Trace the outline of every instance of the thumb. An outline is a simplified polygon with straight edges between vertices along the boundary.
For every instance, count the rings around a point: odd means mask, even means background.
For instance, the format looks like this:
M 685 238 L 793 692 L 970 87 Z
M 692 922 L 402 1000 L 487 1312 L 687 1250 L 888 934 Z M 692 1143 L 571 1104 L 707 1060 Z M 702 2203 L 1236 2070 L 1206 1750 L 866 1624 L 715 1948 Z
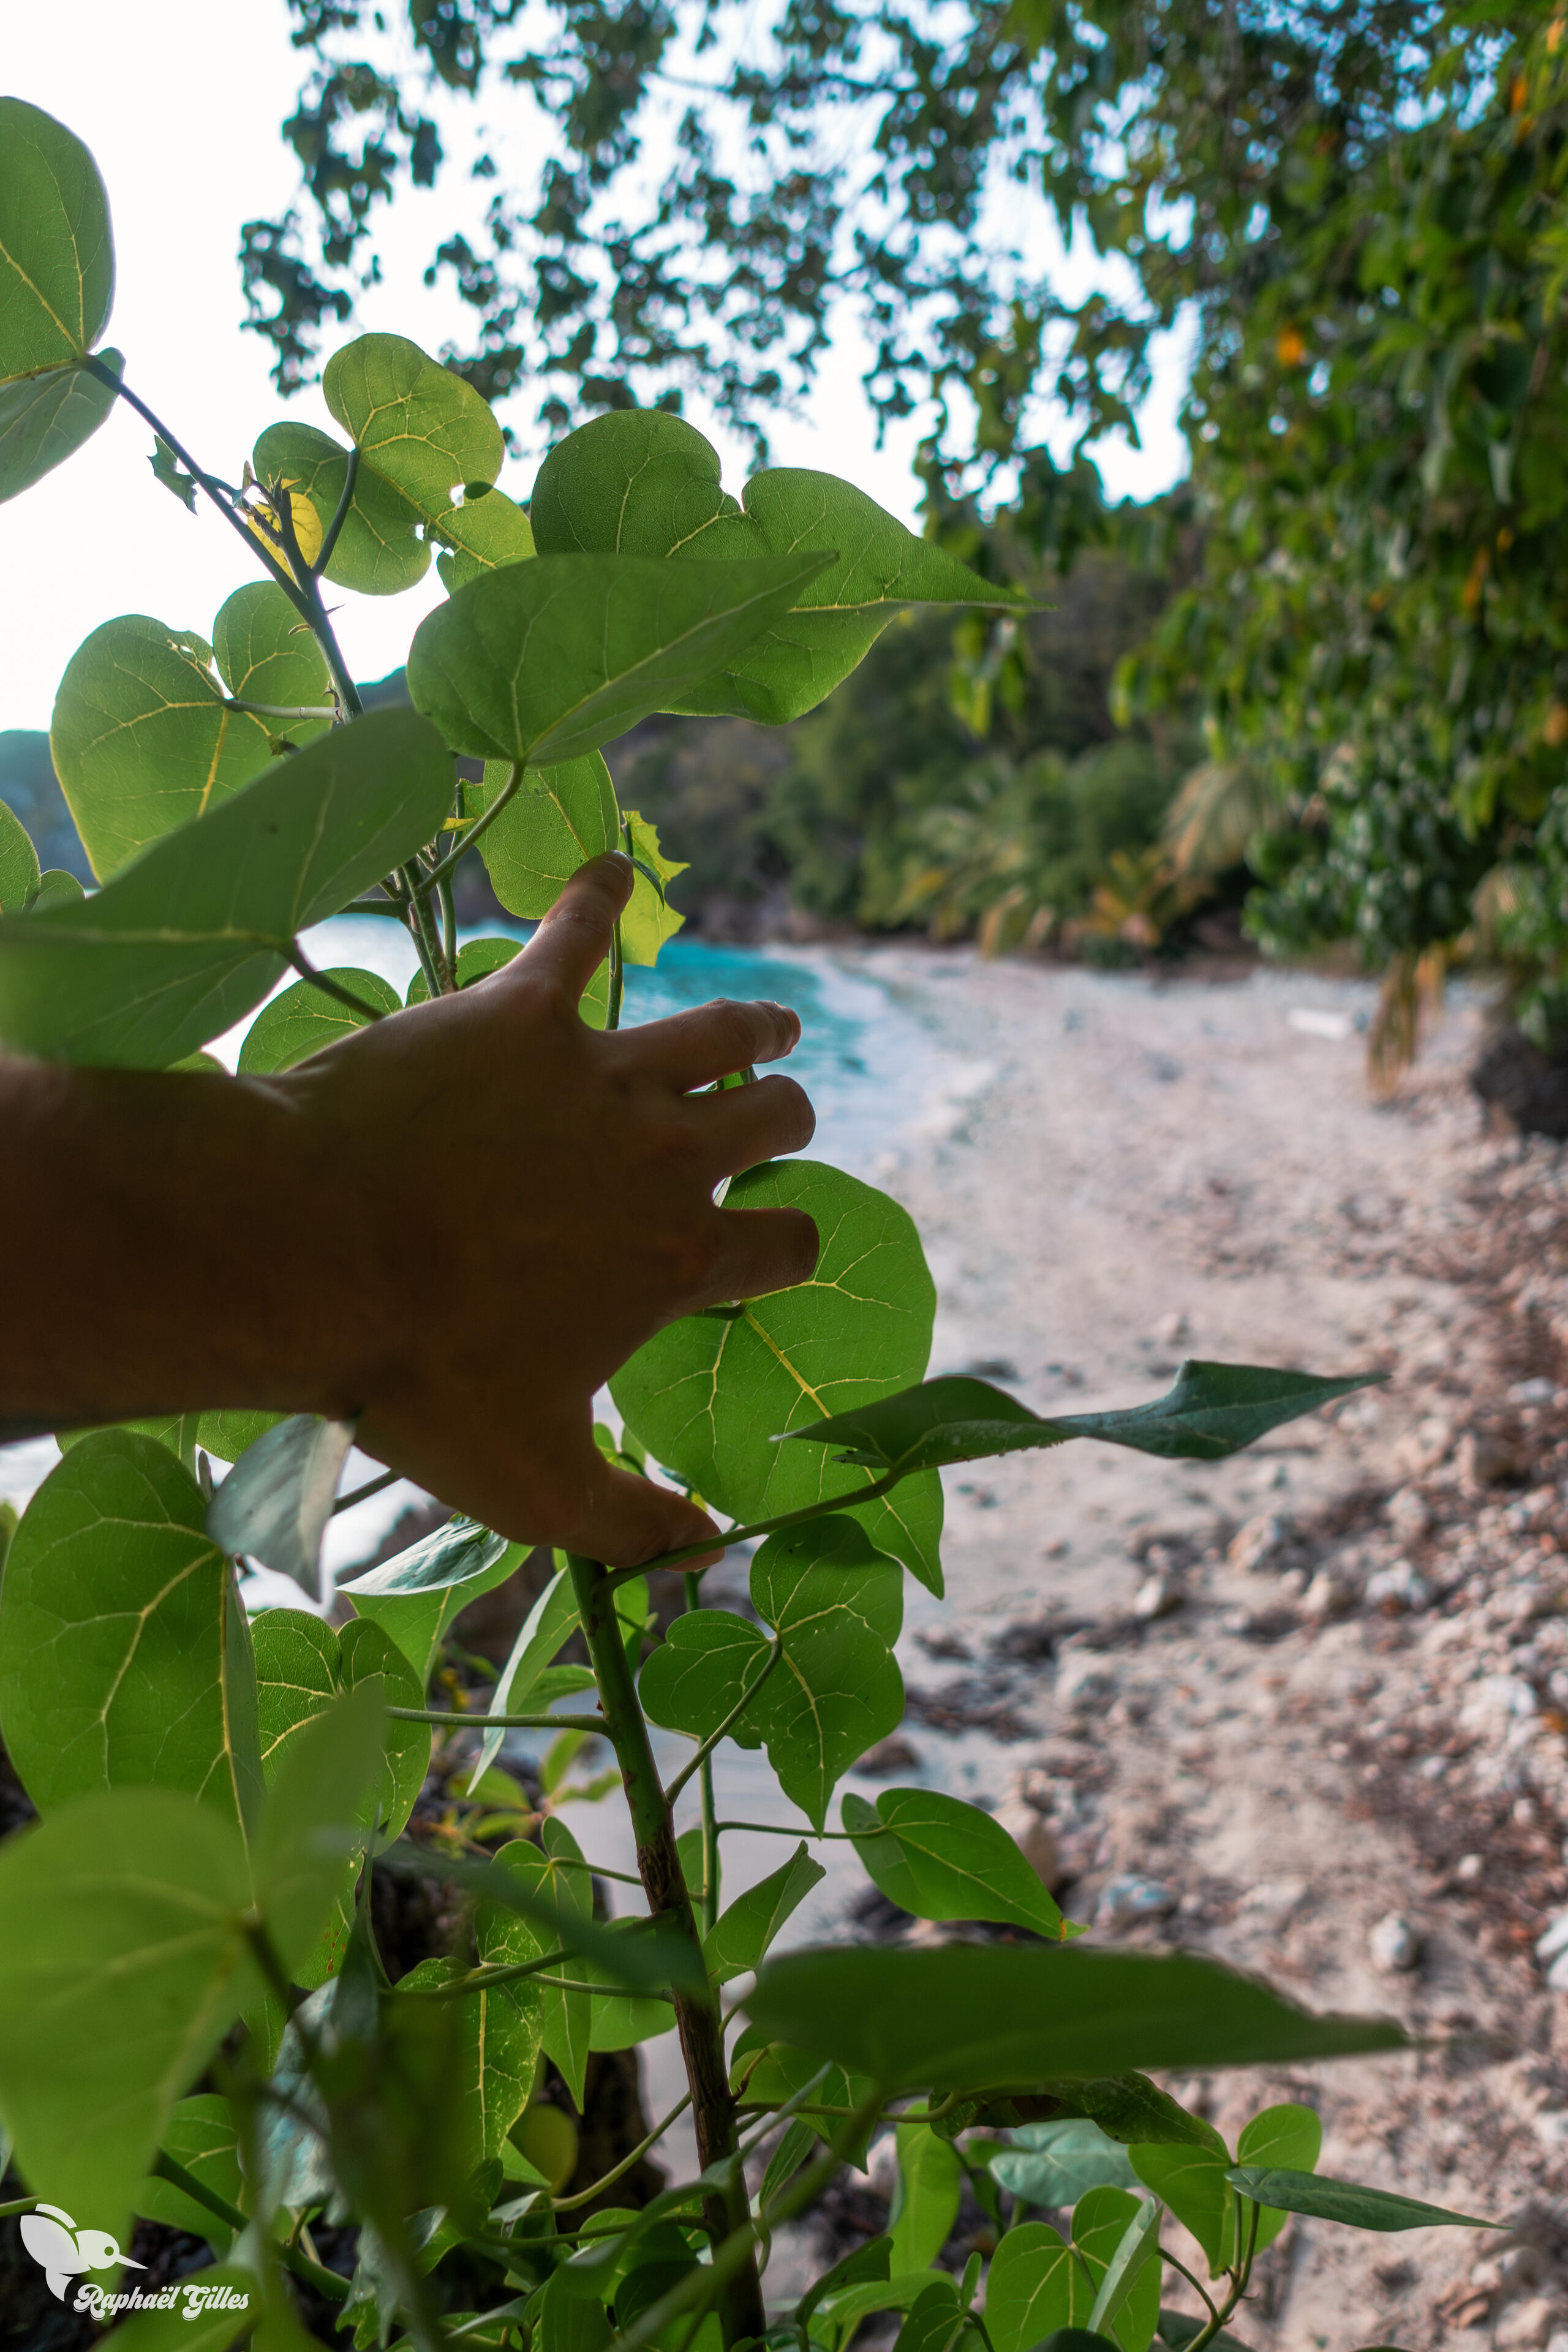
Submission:
M 595 1449 L 599 1469 L 591 1479 L 583 1514 L 573 1529 L 554 1538 L 562 1548 L 616 1568 L 637 1567 L 710 1535 L 720 1538 L 714 1521 L 687 1498 L 640 1475 L 614 1467 Z M 681 1563 L 688 1570 L 711 1565 L 721 1558 L 726 1546 L 718 1538 L 710 1552 Z

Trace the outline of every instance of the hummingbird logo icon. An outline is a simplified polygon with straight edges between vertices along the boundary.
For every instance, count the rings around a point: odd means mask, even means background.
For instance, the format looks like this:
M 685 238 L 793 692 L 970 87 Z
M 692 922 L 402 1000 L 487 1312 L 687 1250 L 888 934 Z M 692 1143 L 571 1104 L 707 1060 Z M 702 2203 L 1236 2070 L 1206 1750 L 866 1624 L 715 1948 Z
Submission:
M 62 2302 L 71 2278 L 80 2272 L 146 2267 L 122 2252 L 111 2233 L 88 2229 L 79 2230 L 69 2213 L 47 2204 L 41 2204 L 19 2221 L 23 2243 L 31 2257 L 46 2271 L 47 2287 Z

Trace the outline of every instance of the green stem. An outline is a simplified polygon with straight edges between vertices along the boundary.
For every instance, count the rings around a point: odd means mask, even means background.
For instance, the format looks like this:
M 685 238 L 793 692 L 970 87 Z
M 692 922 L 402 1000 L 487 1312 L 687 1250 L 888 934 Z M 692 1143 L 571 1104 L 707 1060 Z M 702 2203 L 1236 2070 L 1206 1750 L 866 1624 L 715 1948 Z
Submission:
M 433 868 L 419 886 L 426 892 L 447 879 L 478 840 L 504 810 L 521 784 L 525 772 L 521 763 L 513 763 L 510 776 L 496 799 L 466 831 L 459 845 Z
M 605 1026 L 607 1031 L 614 1031 L 619 1028 L 624 992 L 624 961 L 621 923 L 617 918 L 612 931 L 609 967 L 608 1000 Z
M 229 2227 L 238 2236 L 251 2227 L 251 2219 L 165 2152 L 160 2151 L 152 2167 L 152 2171 Z M 292 2245 L 279 2243 L 275 2248 L 279 2258 L 297 2275 L 333 2300 L 347 2301 L 352 2288 L 350 2281 L 325 2268 Z
M 770 1646 L 769 1655 L 761 1674 L 744 1691 L 741 1698 L 715 1729 L 704 1738 L 693 1756 L 666 1790 L 667 1802 L 672 1807 L 694 1773 L 707 1766 L 716 1747 L 727 1737 L 776 1666 L 783 1653 L 782 1638 L 776 1636 Z
M 808 1826 L 770 1824 L 743 1821 L 722 1821 L 715 1825 L 719 1833 L 734 1831 L 753 1833 L 775 1834 L 816 1842 L 825 1840 L 857 1842 L 864 1836 L 879 1834 L 879 1832 L 841 1832 L 816 1831 Z
M 1199 2336 L 1192 2339 L 1187 2352 L 1202 2352 L 1215 2340 L 1226 2321 L 1232 2316 L 1246 2293 L 1256 2250 L 1256 2242 L 1261 2209 L 1250 2200 L 1237 2199 L 1250 2209 L 1246 2250 L 1237 2268 L 1231 2272 L 1231 2289 L 1217 2310 L 1210 2304 L 1212 2316 Z
M 614 1571 L 607 1580 L 613 1588 L 632 1579 L 671 1568 L 700 1554 L 711 1551 L 828 1515 L 847 1506 L 858 1506 L 885 1495 L 906 1473 L 896 1468 L 864 1488 L 831 1496 L 762 1521 L 731 1528 L 719 1535 L 700 1539 L 644 1562 L 640 1566 Z
M 721 1888 L 721 1867 L 711 1759 L 711 1756 L 699 1753 L 699 1768 L 700 1814 L 703 1861 L 703 1884 L 697 1909 L 704 1938 L 711 1932 L 718 1916 Z M 689 1613 L 700 1605 L 700 1577 L 689 1573 L 683 1579 L 686 1611 Z
M 384 1009 L 371 1004 L 334 979 L 313 967 L 296 940 L 289 960 L 302 979 L 346 1007 L 363 1015 L 367 1021 L 377 1022 L 385 1017 Z
M 606 1733 L 611 1729 L 604 1717 L 553 1714 L 472 1714 L 448 1710 L 427 1710 L 388 1707 L 385 1711 L 389 1718 L 442 1726 L 449 1729 L 538 1728 Z
M 337 507 L 325 534 L 311 572 L 312 579 L 319 579 L 324 572 L 332 554 L 353 499 L 360 461 L 360 451 L 356 445 L 350 449 L 343 486 Z
M 1210 2320 L 1216 2326 L 1220 2324 L 1220 2314 L 1217 2307 L 1196 2275 L 1162 2244 L 1159 2250 L 1162 2258 L 1187 2281 L 1203 2302 L 1210 2316 Z
M 82 362 L 86 369 L 121 398 L 153 429 L 225 519 L 238 532 L 252 555 L 257 555 L 298 608 L 304 610 L 297 586 L 279 560 L 237 511 L 238 502 L 198 465 L 182 443 L 137 394 L 94 355 L 88 355 Z
M 457 971 L 458 953 L 457 921 L 454 898 L 450 879 L 443 877 L 438 885 L 438 896 L 442 912 L 442 941 L 444 953 L 454 992 L 458 987 Z
M 395 1483 L 401 1474 L 394 1470 L 388 1470 L 336 1500 L 332 1507 L 333 1515 L 341 1513 L 356 1506 Z
M 601 1563 L 568 1555 L 579 1616 L 622 1775 L 636 1840 L 637 1867 L 651 1916 L 664 1919 L 689 1942 L 702 1974 L 701 1941 L 679 1857 L 669 1803 L 661 1786 L 611 1594 L 611 1580 Z M 739 2160 L 736 2108 L 728 2083 L 721 2020 L 710 1990 L 706 1995 L 675 1994 L 676 2021 L 692 2104 L 699 2159 L 703 2171 L 729 2163 L 728 2185 L 705 2195 L 704 2221 L 714 2247 L 714 2268 L 739 2228 L 748 2230 L 739 2254 L 730 2254 L 721 2282 L 723 2337 L 726 2347 L 763 2334 L 766 2324 L 749 2222 L 748 2195 Z
M 551 2200 L 552 2212 L 558 2214 L 581 2209 L 619 2180 L 644 2156 L 651 2149 L 691 2104 L 691 2094 L 688 2092 L 646 2137 L 608 2172 L 588 2189 L 569 2199 Z

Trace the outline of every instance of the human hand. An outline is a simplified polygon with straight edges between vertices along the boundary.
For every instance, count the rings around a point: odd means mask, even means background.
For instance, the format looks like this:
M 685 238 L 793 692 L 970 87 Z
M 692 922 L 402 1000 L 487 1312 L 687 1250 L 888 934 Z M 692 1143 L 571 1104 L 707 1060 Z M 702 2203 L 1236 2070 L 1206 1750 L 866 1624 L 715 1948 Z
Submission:
M 712 1532 L 713 1522 L 681 1496 L 610 1465 L 592 1438 L 592 1398 L 608 1376 L 662 1324 L 703 1307 L 784 1287 L 810 1277 L 819 1246 L 814 1223 L 799 1212 L 716 1209 L 711 1196 L 721 1179 L 810 1141 L 816 1118 L 801 1087 L 781 1076 L 722 1092 L 693 1093 L 728 1074 L 788 1055 L 801 1033 L 797 1016 L 776 1004 L 716 1003 L 640 1028 L 596 1033 L 581 1020 L 577 1002 L 605 957 L 633 879 L 629 861 L 612 854 L 575 875 L 526 950 L 493 976 L 368 1027 L 276 1080 L 358 1228 L 363 1296 L 350 1328 L 323 1333 L 340 1411 L 357 1412 L 362 1447 L 488 1526 L 521 1540 L 555 1544 L 617 1566 L 634 1565 Z

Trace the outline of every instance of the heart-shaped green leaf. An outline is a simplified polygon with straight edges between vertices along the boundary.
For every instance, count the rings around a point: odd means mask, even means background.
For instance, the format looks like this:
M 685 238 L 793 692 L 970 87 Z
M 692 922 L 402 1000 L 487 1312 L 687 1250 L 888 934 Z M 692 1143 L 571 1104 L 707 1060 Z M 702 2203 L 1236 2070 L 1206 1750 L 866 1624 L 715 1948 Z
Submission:
M 1017 596 L 971 572 L 933 542 L 917 539 L 858 488 L 831 476 L 793 469 L 761 473 L 745 484 L 743 507 L 721 489 L 719 455 L 693 425 L 660 411 L 617 411 L 591 421 L 560 443 L 541 467 L 530 509 L 541 556 L 574 551 L 733 561 L 814 549 L 832 551 L 833 561 L 752 644 L 667 707 L 704 714 L 731 713 L 778 725 L 813 708 L 856 666 L 901 604 L 1015 605 Z
M 261 1794 L 255 1675 L 247 1626 L 229 1563 L 205 1530 L 203 1496 L 177 1458 L 151 1437 L 116 1427 L 75 1443 L 35 1494 L 12 1541 L 0 1590 L 0 1725 L 17 1771 L 39 1811 L 50 1814 L 70 1800 L 116 1785 L 171 1787 L 200 1799 L 236 1825 L 253 1817 Z
M 1270 2106 L 1251 2118 L 1242 2131 L 1237 2143 L 1238 2163 L 1256 2168 L 1278 2168 L 1308 2173 L 1315 2171 L 1321 2147 L 1322 2127 L 1321 2117 L 1310 2107 L 1292 2102 Z M 1261 2210 L 1254 2239 L 1255 2252 L 1267 2248 L 1281 2233 L 1288 2217 L 1280 2209 Z
M 437 570 L 448 592 L 454 592 L 485 571 L 533 558 L 535 546 L 529 517 L 500 489 L 490 488 L 481 496 L 470 496 L 438 517 L 430 526 L 431 533 L 448 551 L 437 555 Z
M 776 1432 L 812 1432 L 847 1406 L 853 1414 L 920 1376 L 929 1353 L 936 1295 L 912 1220 L 887 1195 L 837 1169 L 807 1160 L 790 1160 L 756 1168 L 735 1179 L 726 1198 L 728 1209 L 795 1206 L 814 1217 L 822 1241 L 818 1265 L 808 1283 L 736 1306 L 681 1318 L 654 1337 L 612 1378 L 612 1395 L 626 1422 L 650 1454 L 739 1521 L 770 1517 L 829 1498 L 861 1520 L 877 1549 L 903 1560 L 940 1597 L 941 1486 L 935 1476 L 907 1482 L 890 1496 L 857 1508 L 852 1496 L 870 1473 L 837 1464 L 825 1451 L 776 1444 Z
M 461 589 L 421 624 L 410 649 L 406 677 L 414 706 L 434 720 L 454 751 L 547 767 L 595 750 L 708 677 L 783 612 L 826 560 L 818 555 L 782 556 L 736 563 L 666 563 L 653 559 L 613 556 L 552 556 L 487 572 Z
M 874 1807 L 851 1793 L 842 1800 L 843 1827 L 857 1835 L 857 1852 L 868 1874 L 888 1898 L 915 1916 L 932 1920 L 977 1919 L 1020 1926 L 1058 1938 L 1065 1930 L 1061 1912 L 1010 1835 L 988 1812 L 940 1791 L 906 1789 L 881 1791 Z
M 363 594 L 395 594 L 416 584 L 430 566 L 431 548 L 421 533 L 424 520 L 420 509 L 372 467 L 363 465 L 357 471 L 354 495 L 324 572 L 329 581 Z M 263 484 L 308 499 L 323 536 L 337 513 L 352 454 L 338 440 L 315 427 L 290 421 L 268 426 L 257 440 L 251 457 L 255 472 Z
M 457 2079 L 465 2171 L 495 2159 L 531 2095 L 543 2031 L 544 1997 L 536 1979 L 525 1979 L 451 1997 L 457 2025 Z M 541 1948 L 529 1927 L 513 1915 L 503 1915 L 504 1926 L 488 1920 L 479 1938 L 480 1961 L 515 1963 L 535 1958 Z M 397 1981 L 399 1996 L 438 1987 L 468 1973 L 465 1961 L 429 1958 Z
M 149 844 L 213 810 L 268 767 L 274 756 L 265 722 L 228 709 L 205 642 L 142 614 L 111 619 L 91 633 L 73 655 L 59 683 L 51 722 L 50 747 L 58 776 L 96 876 L 102 881 L 114 875 Z
M 863 1528 L 847 1517 L 831 1516 L 768 1539 L 753 1561 L 750 1593 L 759 1615 L 776 1628 L 784 1654 L 763 1679 L 769 1645 L 756 1626 L 724 1611 L 694 1611 L 679 1619 L 644 1667 L 639 1686 L 645 1709 L 654 1720 L 701 1739 L 719 1728 L 748 1691 L 754 1693 L 730 1735 L 742 1747 L 763 1743 L 785 1792 L 821 1829 L 836 1782 L 867 1748 L 897 1727 L 904 1709 L 903 1684 L 891 1651 L 901 1623 L 901 1580 L 892 1563 L 875 1551 Z
M 0 98 L 0 381 L 59 367 L 87 355 L 107 325 L 114 291 L 114 260 L 106 191 L 92 157 L 81 142 L 54 118 L 17 98 Z
M 115 389 L 86 364 L 77 364 L 0 384 L 0 503 L 17 496 L 81 447 L 105 420 L 117 399 Z M 123 372 L 123 355 L 107 348 L 95 357 L 117 377 Z
M 323 373 L 322 388 L 328 409 L 361 451 L 362 470 L 374 470 L 407 498 L 428 520 L 451 506 L 453 490 L 465 484 L 493 484 L 506 452 L 501 430 L 488 404 L 469 384 L 404 337 L 380 333 L 362 336 L 335 353 Z
M 1000 2147 L 987 2156 L 988 2168 L 998 2183 L 1024 2203 L 1053 2209 L 1072 2207 L 1088 2189 L 1100 2185 L 1131 2187 L 1136 2178 L 1125 2147 L 1107 2136 L 1099 2125 L 1088 2119 L 1071 2118 L 1018 2129 L 1010 2147 Z
M 281 761 L 200 821 L 154 842 L 136 863 L 89 900 L 0 920 L 0 1039 L 26 1053 L 87 1063 L 157 1067 L 174 1062 L 223 1030 L 267 994 L 283 969 L 297 933 L 341 908 L 435 835 L 451 802 L 450 763 L 436 732 L 408 711 L 372 712 Z
M 552 1904 L 563 1916 L 563 1942 L 569 1947 L 574 1939 L 569 1920 L 592 1917 L 592 1883 L 574 1838 L 553 1816 L 545 1822 L 545 1852 L 521 1839 L 502 1847 L 496 1858 L 497 1871 L 504 1871 L 542 1901 Z M 584 1970 L 568 1963 L 536 1979 L 542 1999 L 542 2046 L 562 2074 L 574 2100 L 581 2110 L 589 2046 L 593 1995 L 568 1988 L 555 1979 L 583 1981 Z M 481 1954 L 486 1960 L 527 1960 L 550 1950 L 531 1921 L 490 1911 L 482 1913 Z
M 1258 1982 L 1201 1957 L 1098 1950 L 1075 1944 L 1061 1948 L 952 1947 L 931 1950 L 857 1948 L 790 1954 L 765 1962 L 747 2007 L 755 2023 L 772 2038 L 868 2074 L 886 2087 L 980 2090 L 1150 2069 L 1279 2063 L 1404 2046 L 1403 2032 L 1387 2020 L 1308 2014 Z
M 783 1434 L 816 1444 L 842 1446 L 839 1459 L 879 1470 L 909 1471 L 1058 1444 L 1075 1437 L 1091 1438 L 1167 1458 L 1222 1460 L 1279 1424 L 1386 1377 L 1384 1373 L 1327 1378 L 1269 1368 L 1185 1360 L 1166 1396 L 1146 1405 L 1107 1412 L 1043 1418 L 986 1381 L 963 1377 L 946 1377 Z

